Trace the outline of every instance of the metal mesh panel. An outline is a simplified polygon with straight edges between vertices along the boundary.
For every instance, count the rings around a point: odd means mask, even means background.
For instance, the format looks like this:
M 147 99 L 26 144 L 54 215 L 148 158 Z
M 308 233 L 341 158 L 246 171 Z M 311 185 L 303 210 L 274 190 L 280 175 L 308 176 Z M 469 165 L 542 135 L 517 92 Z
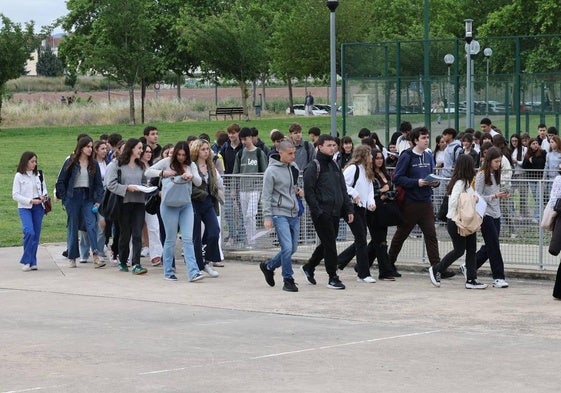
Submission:
M 502 214 L 500 242 L 504 263 L 512 266 L 541 269 L 557 267 L 558 259 L 547 252 L 551 234 L 539 226 L 545 204 L 549 198 L 550 181 L 528 179 L 524 176 L 519 179 L 511 179 L 510 184 L 511 198 L 502 202 L 501 208 Z M 260 193 L 262 182 L 262 175 L 224 175 L 226 202 L 221 209 L 222 237 L 224 250 L 242 250 L 249 249 L 279 251 L 278 243 L 274 229 L 266 233 L 263 222 L 260 200 L 255 207 L 247 206 L 244 214 L 243 193 L 248 191 Z M 416 261 L 422 264 L 428 264 L 422 233 L 414 230 L 404 245 L 398 260 Z M 306 205 L 306 212 L 301 218 L 301 226 L 298 253 L 311 254 L 316 245 L 317 237 Z M 436 228 L 441 258 L 453 248 L 444 223 L 437 221 Z M 352 234 L 344 221 L 341 219 L 338 241 L 338 250 L 341 251 L 353 241 Z M 444 194 L 443 188 L 434 191 L 433 202 L 436 214 L 443 200 Z M 388 243 L 390 242 L 396 227 L 391 227 L 388 232 Z M 479 233 L 478 238 L 478 248 L 484 241 Z M 254 223 L 256 228 L 245 228 Z M 248 233 L 254 235 L 248 237 Z

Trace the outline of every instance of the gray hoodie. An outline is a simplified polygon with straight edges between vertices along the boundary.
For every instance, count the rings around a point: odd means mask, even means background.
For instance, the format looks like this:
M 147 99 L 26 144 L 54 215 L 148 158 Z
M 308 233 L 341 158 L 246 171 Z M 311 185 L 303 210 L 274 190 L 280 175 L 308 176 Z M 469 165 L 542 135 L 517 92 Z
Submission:
M 298 213 L 298 204 L 295 184 L 297 180 L 298 168 L 294 163 L 286 164 L 278 160 L 278 155 L 272 155 L 269 160 L 269 164 L 264 174 L 261 200 L 263 213 L 264 218 L 270 218 L 275 215 L 292 217 L 296 217 Z

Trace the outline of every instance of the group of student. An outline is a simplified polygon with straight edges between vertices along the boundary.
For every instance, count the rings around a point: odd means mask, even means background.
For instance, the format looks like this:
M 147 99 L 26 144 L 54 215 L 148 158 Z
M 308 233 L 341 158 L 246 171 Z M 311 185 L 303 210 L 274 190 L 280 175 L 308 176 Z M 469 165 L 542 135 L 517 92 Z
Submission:
M 309 259 L 301 268 L 307 283 L 316 285 L 315 269 L 324 259 L 330 289 L 345 289 L 338 275 L 355 256 L 357 280 L 364 283 L 376 283 L 371 271 L 374 260 L 378 260 L 378 279 L 394 281 L 401 276 L 395 265 L 404 243 L 417 225 L 422 231 L 430 264 L 429 275 L 433 284 L 440 287 L 440 279 L 455 276 L 447 268 L 465 253 L 467 262 L 461 266 L 467 289 L 482 289 L 488 286 L 477 281 L 477 269 L 489 259 L 495 288 L 507 288 L 499 240 L 501 221 L 501 201 L 509 198 L 511 192 L 504 188 L 507 162 L 515 168 L 522 155 L 521 166 L 550 155 L 529 152 L 536 140 L 528 139 L 529 148 L 524 151 L 513 135 L 510 151 L 499 130 L 493 129 L 488 119 L 482 119 L 482 136 L 468 130 L 459 137 L 454 129 L 445 129 L 433 154 L 429 149 L 430 133 L 426 127 L 413 128 L 409 122 L 403 122 L 386 150 L 376 134 L 364 129 L 359 131 L 360 146 L 354 147 L 351 137 L 335 138 L 314 127 L 309 130 L 310 142 L 302 140 L 302 126 L 297 123 L 290 125 L 288 138 L 279 130 L 271 130 L 272 147 L 268 148 L 259 138 L 256 130 L 231 123 L 226 132 L 218 132 L 213 146 L 205 134 L 162 148 L 158 143 L 158 129 L 147 127 L 142 138 L 123 141 L 113 135 L 95 142 L 88 135 L 80 135 L 73 153 L 64 162 L 56 183 L 56 198 L 61 199 L 68 215 L 67 256 L 71 268 L 91 251 L 95 268 L 103 268 L 107 240 L 112 237 L 111 258 L 123 272 L 131 265 L 133 274 L 143 274 L 147 271 L 141 264 L 143 227 L 147 229 L 151 261 L 154 266 L 163 263 L 164 279 L 176 280 L 174 249 L 179 230 L 189 281 L 197 281 L 207 276 L 218 277 L 215 267 L 222 264 L 220 241 L 220 204 L 230 211 L 240 209 L 242 220 L 235 220 L 231 214 L 225 217 L 229 235 L 224 242 L 243 242 L 249 248 L 254 246 L 258 205 L 262 207 L 265 229 L 275 228 L 280 248 L 279 254 L 259 265 L 268 284 L 274 286 L 274 270 L 282 266 L 283 290 L 294 292 L 298 290 L 294 280 L 291 259 L 298 246 L 301 216 L 304 212 L 304 198 L 319 242 Z M 47 189 L 45 180 L 37 170 L 35 153 L 25 152 L 21 157 L 13 187 L 13 197 L 18 203 L 24 236 L 24 253 L 20 262 L 24 271 L 37 270 L 36 256 Z M 190 184 L 189 192 L 198 196 L 181 206 L 161 205 L 156 215 L 147 214 L 145 207 L 146 196 L 139 185 L 160 185 L 174 179 Z M 484 244 L 476 252 L 476 233 L 460 236 L 455 221 L 459 194 L 467 192 L 485 200 L 486 206 L 481 228 Z M 433 189 L 443 189 L 448 197 L 447 228 L 454 247 L 444 258 L 440 259 L 435 227 Z M 123 196 L 123 203 L 117 220 L 108 223 L 98 210 L 105 190 Z M 354 237 L 352 245 L 339 254 L 336 245 L 340 218 L 344 218 Z M 561 149 L 555 130 L 546 128 L 539 149 L 547 141 L 550 151 Z M 224 185 L 222 174 L 260 175 L 263 179 L 262 184 L 226 177 Z M 399 201 L 398 220 L 390 222 L 380 213 Z M 442 187 L 440 181 L 428 178 L 438 168 L 444 168 L 443 176 L 452 179 Z M 388 248 L 387 235 L 389 226 L 398 226 Z M 493 142 L 476 143 L 487 139 L 487 130 Z M 548 164 L 558 171 L 560 162 Z M 386 166 L 395 167 L 391 177 Z M 303 188 L 297 184 L 302 174 Z

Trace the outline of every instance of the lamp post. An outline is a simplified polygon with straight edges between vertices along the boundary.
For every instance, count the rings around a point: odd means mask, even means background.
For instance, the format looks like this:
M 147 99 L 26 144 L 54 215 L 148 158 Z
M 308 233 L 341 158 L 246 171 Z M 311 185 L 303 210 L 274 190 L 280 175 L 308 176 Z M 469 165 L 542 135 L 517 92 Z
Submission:
M 473 116 L 474 109 L 473 104 L 473 70 L 474 66 L 473 61 L 474 56 L 480 52 L 480 44 L 473 38 L 473 29 L 472 27 L 473 19 L 465 19 L 465 39 L 466 43 L 465 47 L 467 64 L 466 71 L 466 128 L 473 128 L 474 121 Z
M 448 128 L 452 127 L 451 126 L 450 117 L 450 98 L 449 96 L 451 80 L 451 66 L 454 62 L 455 61 L 455 57 L 451 54 L 446 54 L 444 58 L 444 61 L 447 66 L 448 70 L 448 75 L 446 91 L 446 102 L 445 111 L 447 111 L 447 116 Z
M 330 11 L 330 65 L 331 87 L 331 91 L 330 95 L 331 101 L 331 108 L 330 112 L 331 116 L 331 135 L 336 138 L 337 135 L 337 122 L 336 118 L 337 112 L 336 98 L 337 92 L 336 55 L 336 45 L 335 22 L 335 12 L 339 4 L 339 0 L 327 0 L 326 4 Z
M 491 48 L 485 48 L 483 52 L 485 57 L 486 57 L 486 86 L 485 90 L 486 112 L 486 116 L 490 115 L 489 114 L 489 83 L 489 76 L 490 60 L 490 56 L 491 58 L 493 52 Z

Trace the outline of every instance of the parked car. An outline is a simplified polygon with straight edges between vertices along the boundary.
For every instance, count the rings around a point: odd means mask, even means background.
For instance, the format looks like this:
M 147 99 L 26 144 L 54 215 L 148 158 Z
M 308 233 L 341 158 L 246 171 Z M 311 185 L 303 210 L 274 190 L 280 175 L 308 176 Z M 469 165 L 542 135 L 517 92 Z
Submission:
M 303 116 L 306 115 L 305 110 L 304 104 L 296 104 L 294 105 L 293 106 L 295 115 Z M 319 107 L 315 105 L 314 105 L 312 109 L 312 113 L 316 116 L 329 114 L 329 112 L 324 109 L 317 108 Z M 286 110 L 286 114 L 290 114 L 290 108 L 289 106 Z

